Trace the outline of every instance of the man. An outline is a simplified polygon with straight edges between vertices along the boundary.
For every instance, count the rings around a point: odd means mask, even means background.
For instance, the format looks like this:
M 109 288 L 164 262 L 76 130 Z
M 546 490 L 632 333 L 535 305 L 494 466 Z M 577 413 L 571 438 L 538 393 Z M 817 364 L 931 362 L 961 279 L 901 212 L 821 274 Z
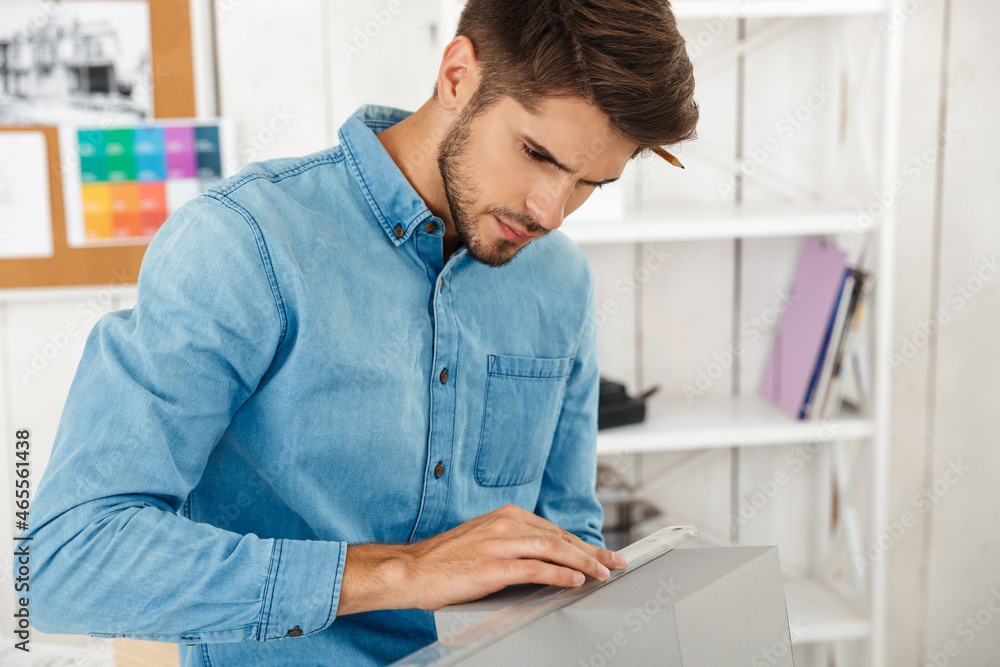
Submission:
M 616 180 L 632 156 L 692 137 L 697 116 L 690 65 L 666 0 L 544 1 L 470 0 L 441 64 L 433 97 L 415 113 L 366 106 L 342 127 L 338 146 L 307 157 L 256 164 L 177 211 L 152 241 L 140 273 L 137 307 L 104 316 L 89 336 L 33 511 L 32 620 L 42 630 L 177 642 L 184 665 L 313 664 L 385 664 L 435 639 L 431 611 L 525 581 L 571 587 L 627 564 L 602 546 L 600 506 L 594 496 L 598 375 L 593 281 L 585 255 L 556 229 L 598 186 Z

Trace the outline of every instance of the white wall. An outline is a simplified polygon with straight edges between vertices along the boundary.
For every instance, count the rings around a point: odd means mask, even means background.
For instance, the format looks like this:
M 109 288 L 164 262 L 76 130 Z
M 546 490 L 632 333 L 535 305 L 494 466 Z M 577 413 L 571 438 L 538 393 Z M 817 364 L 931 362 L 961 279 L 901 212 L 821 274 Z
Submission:
M 889 549 L 889 665 L 921 665 L 955 641 L 949 665 L 990 665 L 1000 653 L 1000 621 L 970 635 L 959 625 L 984 608 L 1000 585 L 1000 501 L 992 490 L 991 472 L 1000 469 L 1000 392 L 993 381 L 999 376 L 1000 279 L 975 283 L 983 259 L 1000 251 L 998 132 L 993 119 L 1000 96 L 1000 46 L 990 30 L 1000 21 L 1000 5 L 989 0 L 925 0 L 905 19 L 906 47 L 900 174 L 910 158 L 934 146 L 939 129 L 947 127 L 959 137 L 945 155 L 917 175 L 899 201 L 894 349 L 909 354 L 908 342 L 921 342 L 893 374 L 891 522 L 918 509 L 912 498 L 942 478 L 951 463 L 960 461 L 971 469 Z M 414 109 L 429 95 L 444 34 L 439 0 L 413 0 L 392 14 L 388 0 L 289 0 L 282 2 L 216 2 L 220 109 L 237 122 L 241 162 L 316 151 L 335 143 L 338 125 L 366 101 Z M 800 241 L 783 239 L 737 243 L 726 241 L 588 247 L 600 299 L 615 298 L 619 308 L 599 330 L 603 373 L 625 380 L 632 389 L 659 384 L 663 393 L 682 398 L 682 387 L 731 345 L 733 328 L 767 308 L 792 275 Z M 747 202 L 796 200 L 858 186 L 865 148 L 857 145 L 852 164 L 834 159 L 844 72 L 834 67 L 832 25 L 812 21 L 776 39 L 747 58 L 743 105 L 739 105 L 737 71 L 731 59 L 698 77 L 698 97 L 703 111 L 699 140 L 683 148 L 684 172 L 654 163 L 642 164 L 628 186 L 633 211 L 722 202 L 718 183 L 730 181 L 741 122 L 745 152 L 773 136 L 776 121 L 803 102 L 811 86 L 828 85 L 836 94 L 766 163 L 763 175 L 749 181 L 744 193 Z M 50 299 L 20 299 L 0 308 L 0 425 L 8 441 L 21 425 L 34 429 L 35 479 L 39 478 L 85 335 L 74 336 L 38 376 L 23 381 L 16 371 L 70 322 L 89 325 L 79 308 L 100 289 Z M 779 447 L 741 453 L 737 485 L 731 483 L 731 453 L 717 452 L 652 494 L 668 511 L 699 524 L 707 535 L 728 540 L 731 500 L 773 474 L 787 450 Z M 784 561 L 811 569 L 824 560 L 816 528 L 830 508 L 816 489 L 829 482 L 821 457 L 740 533 L 745 543 L 782 543 Z M 759 385 L 773 332 L 767 332 L 708 393 L 750 392 Z M 737 41 L 737 23 L 729 21 L 718 35 L 707 22 L 688 22 L 681 26 L 691 40 L 707 30 L 714 35 L 695 61 L 706 68 Z M 639 291 L 626 296 L 613 289 L 618 281 L 635 273 L 654 249 L 671 258 Z M 686 459 L 685 455 L 656 455 L 635 462 L 634 475 L 647 478 Z M 947 310 L 949 321 L 925 341 L 915 334 L 939 307 Z M 979 289 L 960 310 L 955 295 L 960 285 Z M 104 308 L 128 307 L 133 296 L 121 291 Z M 770 29 L 767 23 L 750 21 L 747 34 Z M 368 44 L 357 35 L 368 27 Z M 382 18 L 377 31 L 367 25 Z M 864 26 L 851 26 L 863 38 Z

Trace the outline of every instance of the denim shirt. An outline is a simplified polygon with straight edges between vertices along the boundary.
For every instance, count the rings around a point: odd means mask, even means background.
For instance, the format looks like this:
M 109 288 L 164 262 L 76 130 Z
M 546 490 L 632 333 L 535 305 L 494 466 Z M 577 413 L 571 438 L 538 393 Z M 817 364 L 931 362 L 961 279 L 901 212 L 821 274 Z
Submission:
M 534 512 L 593 544 L 603 545 L 601 508 L 594 495 L 598 371 L 593 280 L 585 254 L 558 230 L 534 240 L 503 268 L 486 267 L 459 249 L 443 262 L 443 229 L 375 136 L 409 114 L 367 105 L 343 124 L 337 146 L 310 156 L 256 163 L 181 208 L 166 222 L 148 247 L 138 280 L 137 306 L 103 316 L 90 333 L 61 418 L 53 452 L 31 510 L 31 620 L 39 630 L 176 642 L 184 665 L 369 665 L 389 663 L 436 639 L 432 613 L 420 610 L 380 611 L 336 617 L 347 544 L 417 542 L 509 503 Z

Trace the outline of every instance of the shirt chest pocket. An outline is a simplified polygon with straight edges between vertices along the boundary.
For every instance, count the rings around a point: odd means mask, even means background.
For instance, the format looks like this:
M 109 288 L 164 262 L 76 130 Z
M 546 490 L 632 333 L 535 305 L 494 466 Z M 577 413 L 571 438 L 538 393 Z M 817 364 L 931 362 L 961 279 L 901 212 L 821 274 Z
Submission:
M 502 355 L 489 355 L 482 427 L 476 463 L 476 479 L 481 486 L 509 486 L 529 483 L 538 478 L 544 467 L 555 431 L 574 358 L 539 358 Z

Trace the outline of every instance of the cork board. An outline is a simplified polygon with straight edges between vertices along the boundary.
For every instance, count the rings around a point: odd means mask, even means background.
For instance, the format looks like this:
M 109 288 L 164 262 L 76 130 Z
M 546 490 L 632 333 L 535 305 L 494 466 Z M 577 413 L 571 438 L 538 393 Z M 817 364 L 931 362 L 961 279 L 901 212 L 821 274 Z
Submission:
M 123 275 L 134 283 L 137 278 L 146 247 L 138 245 L 74 248 L 68 247 L 60 166 L 58 129 L 54 127 L 19 126 L 0 128 L 0 131 L 42 131 L 47 141 L 53 233 L 53 256 L 46 258 L 0 260 L 0 288 L 46 287 L 80 285 L 99 285 L 122 280 Z M 154 89 L 154 117 L 159 118 L 193 117 L 195 113 L 194 78 L 189 4 L 187 0 L 148 0 L 151 26 L 152 74 Z

